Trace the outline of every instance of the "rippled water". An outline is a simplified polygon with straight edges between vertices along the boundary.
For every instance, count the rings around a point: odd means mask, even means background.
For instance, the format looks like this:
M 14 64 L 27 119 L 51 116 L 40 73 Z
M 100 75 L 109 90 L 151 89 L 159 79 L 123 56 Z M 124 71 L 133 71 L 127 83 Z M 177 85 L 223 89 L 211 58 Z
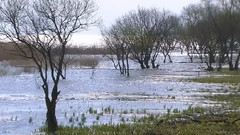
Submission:
M 69 118 L 73 116 L 81 118 L 82 113 L 85 113 L 87 118 L 85 125 L 92 125 L 94 122 L 98 124 L 111 122 L 118 123 L 122 117 L 130 117 L 134 116 L 141 117 L 151 113 L 158 114 L 162 114 L 166 113 L 167 109 L 172 109 L 177 108 L 180 110 L 186 109 L 190 106 L 215 106 L 215 103 L 206 100 L 202 97 L 205 95 L 223 92 L 227 87 L 223 85 L 211 84 L 203 84 L 188 82 L 184 79 L 196 77 L 208 76 L 208 73 L 203 70 L 204 64 L 202 63 L 184 63 L 189 61 L 186 56 L 177 56 L 173 57 L 174 63 L 169 63 L 163 64 L 159 59 L 160 69 L 155 69 L 143 70 L 139 69 L 137 64 L 133 64 L 130 78 L 118 74 L 120 72 L 109 67 L 112 63 L 108 60 L 99 56 L 100 61 L 96 69 L 82 69 L 72 66 L 72 68 L 67 71 L 67 80 L 62 80 L 59 87 L 61 91 L 60 97 L 57 106 L 57 117 L 59 124 L 66 125 L 78 125 L 79 122 L 69 122 Z M 30 134 L 35 130 L 39 129 L 44 123 L 46 110 L 43 92 L 41 89 L 41 83 L 37 73 L 22 73 L 18 74 L 0 76 L 0 134 L 4 134 L 21 135 Z M 108 107 L 115 111 L 111 114 L 104 114 L 98 121 L 95 114 L 89 114 L 89 108 L 92 108 L 99 113 Z

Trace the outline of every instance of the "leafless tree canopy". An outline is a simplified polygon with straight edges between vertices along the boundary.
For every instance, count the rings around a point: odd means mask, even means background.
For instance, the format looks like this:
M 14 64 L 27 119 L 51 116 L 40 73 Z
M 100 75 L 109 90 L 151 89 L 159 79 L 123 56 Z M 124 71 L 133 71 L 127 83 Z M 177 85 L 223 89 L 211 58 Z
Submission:
M 198 54 L 202 62 L 206 63 L 208 67 L 208 70 L 213 70 L 212 63 L 218 62 L 218 69 L 221 70 L 223 64 L 227 62 L 230 70 L 236 70 L 238 69 L 240 54 L 239 48 L 240 20 L 240 6 L 238 0 L 213 0 L 215 1 L 202 0 L 201 4 L 194 5 L 190 5 L 184 9 L 182 14 L 183 22 L 183 28 L 181 32 L 180 37 L 181 42 L 185 45 L 192 62 L 192 58 L 191 54 Z
M 118 19 L 114 25 L 108 29 L 102 32 L 104 37 L 105 42 L 112 52 L 114 54 L 117 56 L 118 63 L 120 71 L 123 69 L 121 73 L 123 74 L 126 66 L 127 72 L 129 68 L 128 62 L 128 58 L 129 58 L 139 63 L 142 69 L 146 68 L 150 68 L 149 61 L 151 61 L 152 67 L 156 68 L 155 62 L 157 58 L 159 53 L 162 52 L 165 58 L 164 63 L 168 55 L 171 63 L 170 52 L 175 48 L 176 42 L 177 44 L 176 37 L 179 25 L 179 21 L 178 17 L 169 11 L 160 11 L 157 9 L 146 9 L 140 8 L 136 11 L 132 11 L 128 14 Z
M 17 49 L 18 54 L 26 58 L 32 59 L 35 63 L 43 83 L 42 87 L 44 91 L 47 108 L 48 109 L 47 116 L 47 122 L 50 132 L 56 132 L 57 124 L 55 113 L 55 109 L 58 96 L 61 93 L 58 89 L 58 84 L 63 70 L 65 55 L 65 50 L 72 35 L 74 33 L 84 30 L 97 23 L 97 21 L 93 21 L 94 14 L 97 8 L 92 0 L 23 0 L 1 0 L 0 15 L 0 33 L 8 39 L 8 41 L 14 42 Z M 53 87 L 49 87 L 49 82 L 53 82 Z M 49 97 L 49 93 L 51 93 L 51 97 Z
M 131 11 L 126 15 L 121 17 L 108 29 L 103 31 L 104 40 L 112 53 L 116 55 L 118 63 L 119 68 L 122 74 L 124 70 L 128 62 L 128 58 L 129 58 L 139 63 L 141 68 L 150 68 L 149 63 L 151 60 L 152 68 L 156 67 L 155 62 L 160 53 L 162 53 L 164 57 L 164 61 L 165 63 L 168 56 L 170 62 L 172 62 L 170 55 L 172 51 L 179 48 L 183 52 L 185 48 L 191 62 L 193 62 L 193 57 L 196 56 L 207 65 L 207 70 L 214 71 L 213 64 L 218 63 L 218 69 L 220 70 L 223 64 L 227 63 L 230 70 L 238 70 L 240 55 L 240 0 L 201 0 L 201 2 L 197 4 L 192 4 L 184 8 L 182 13 L 179 17 L 169 11 L 160 11 L 157 9 L 146 9 L 140 8 L 136 11 Z

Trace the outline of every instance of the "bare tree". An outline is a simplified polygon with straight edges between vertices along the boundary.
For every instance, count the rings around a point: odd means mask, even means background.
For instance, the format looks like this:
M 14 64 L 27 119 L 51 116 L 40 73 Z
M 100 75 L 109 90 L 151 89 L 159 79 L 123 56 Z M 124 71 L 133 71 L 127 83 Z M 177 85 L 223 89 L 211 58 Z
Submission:
M 96 21 L 91 21 L 95 11 L 96 11 L 96 7 L 92 0 L 87 0 L 35 0 L 31 1 L 25 0 L 1 0 L 0 15 L 1 19 L 0 26 L 1 35 L 5 36 L 12 42 L 14 42 L 19 54 L 24 57 L 33 60 L 39 72 L 40 77 L 43 83 L 42 88 L 44 92 L 47 109 L 47 121 L 48 131 L 54 133 L 57 129 L 58 125 L 55 113 L 58 97 L 61 91 L 57 88 L 62 75 L 65 56 L 65 49 L 73 33 L 83 30 L 96 23 Z M 53 52 L 53 48 L 58 48 L 58 52 Z
M 228 63 L 229 67 L 229 70 L 238 70 L 239 63 L 240 57 L 240 41 L 239 43 L 240 23 L 240 4 L 239 0 L 216 0 L 212 1 L 208 0 L 202 0 L 200 4 L 195 5 L 191 5 L 184 9 L 183 15 L 183 29 L 180 35 L 181 42 L 185 44 L 188 51 L 195 52 L 202 58 L 202 55 L 205 56 L 205 61 L 208 67 L 208 70 L 213 70 L 212 64 L 218 60 L 218 70 L 222 69 L 222 64 Z
M 215 57 L 218 51 L 218 42 L 216 36 L 215 27 L 213 19 L 217 14 L 218 11 L 216 6 L 211 4 L 208 0 L 204 3 L 195 5 L 191 5 L 184 10 L 183 15 L 185 20 L 184 24 L 185 28 L 185 34 L 183 38 L 185 40 L 187 40 L 186 48 L 192 50 L 192 52 L 196 52 L 199 56 L 201 60 L 202 62 L 203 60 L 203 56 L 205 56 L 205 61 L 208 67 L 207 69 L 212 71 L 213 69 L 212 65 L 215 61 Z
M 191 35 L 187 27 L 185 26 L 183 26 L 183 29 L 182 27 L 179 33 L 179 39 L 178 39 L 180 43 L 180 45 L 181 43 L 183 47 L 181 48 L 185 47 L 185 49 L 189 58 L 190 58 L 190 61 L 192 64 L 193 60 L 195 51 L 194 46 L 194 40 L 193 40 Z
M 128 65 L 128 58 L 130 58 L 136 62 L 140 64 L 141 69 L 150 68 L 149 61 L 151 60 L 152 67 L 156 68 L 155 62 L 161 50 L 166 58 L 167 55 L 170 60 L 170 52 L 174 49 L 177 42 L 176 38 L 179 25 L 179 20 L 177 16 L 168 11 L 161 12 L 156 9 L 144 9 L 140 8 L 136 11 L 132 11 L 128 14 L 118 19 L 114 25 L 103 35 L 106 43 L 112 51 L 117 57 L 119 62 L 122 60 L 122 64 L 117 64 L 122 66 L 124 70 L 125 64 L 124 60 L 126 59 L 127 67 Z
M 181 31 L 180 36 L 181 42 L 185 45 L 187 53 L 189 57 L 191 62 L 193 62 L 193 57 L 196 53 L 198 55 L 201 61 L 202 62 L 203 62 L 204 46 L 203 46 L 196 41 L 196 36 L 198 32 L 196 28 L 196 25 L 200 22 L 202 17 L 201 12 L 202 8 L 202 4 L 193 4 L 195 5 L 190 5 L 184 8 L 182 15 L 181 15 L 183 23 L 183 28 Z
M 111 56 L 107 57 L 114 63 L 114 67 L 119 69 L 120 73 L 123 74 L 127 74 L 127 76 L 131 75 L 129 73 L 129 47 L 127 43 L 126 42 L 126 31 L 124 23 L 124 20 L 118 19 L 116 22 L 109 30 L 102 30 L 102 34 L 104 38 L 104 40 L 106 44 L 110 50 L 117 58 L 117 62 L 118 64 L 116 65 L 114 60 Z
M 179 28 L 179 21 L 180 21 L 178 17 L 172 13 L 168 11 L 165 11 L 163 15 L 164 18 L 162 22 L 160 23 L 163 23 L 163 41 L 161 46 L 161 50 L 164 56 L 164 64 L 166 61 L 166 57 L 168 57 L 170 62 L 172 62 L 170 54 L 175 48 L 177 43 L 177 36 Z
M 223 20 L 225 21 L 220 21 L 224 23 L 219 24 L 219 22 L 216 22 L 220 28 L 223 27 L 224 28 L 221 34 L 225 34 L 224 35 L 223 39 L 228 39 L 224 41 L 225 45 L 225 46 L 228 51 L 226 51 L 228 60 L 229 68 L 229 70 L 238 70 L 239 61 L 240 55 L 239 56 L 240 52 L 239 46 L 240 48 L 239 41 L 239 30 L 240 32 L 239 25 L 240 21 L 239 16 L 240 18 L 239 5 L 239 1 L 233 0 L 218 0 L 220 3 L 222 10 L 221 14 L 221 18 L 218 18 Z M 235 59 L 234 56 L 236 53 L 237 57 Z
M 152 26 L 154 30 L 153 31 L 153 35 L 152 33 L 153 38 L 153 42 L 154 42 L 152 47 L 151 50 L 152 50 L 151 59 L 152 68 L 156 68 L 160 65 L 156 65 L 155 62 L 157 58 L 160 53 L 161 49 L 161 46 L 163 42 L 164 36 L 164 22 L 163 24 L 165 17 L 164 19 L 164 15 L 166 11 L 160 12 L 160 11 L 156 9 L 152 9 L 150 12 L 151 16 L 151 22 L 153 26 Z
M 136 62 L 140 64 L 141 69 L 150 68 L 149 63 L 153 49 L 154 41 L 155 43 L 154 36 L 154 30 L 155 26 L 154 21 L 151 15 L 151 10 L 139 8 L 136 12 L 131 12 L 127 15 L 122 18 L 123 19 L 124 29 L 125 40 L 129 47 L 129 50 L 131 54 L 131 58 Z

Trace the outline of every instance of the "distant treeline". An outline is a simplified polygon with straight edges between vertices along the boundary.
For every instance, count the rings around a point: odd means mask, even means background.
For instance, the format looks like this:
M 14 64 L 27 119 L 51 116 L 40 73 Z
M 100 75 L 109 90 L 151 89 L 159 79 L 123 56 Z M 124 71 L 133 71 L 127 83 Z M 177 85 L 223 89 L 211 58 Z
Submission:
M 70 47 L 66 48 L 66 54 L 70 54 L 85 55 L 101 55 L 110 54 L 110 52 L 108 48 L 100 47 L 93 46 L 91 47 L 86 47 L 72 46 L 74 47 Z
M 128 60 L 131 59 L 137 62 L 142 69 L 150 68 L 151 64 L 153 69 L 159 66 L 154 63 L 161 52 L 164 57 L 164 61 L 165 63 L 167 57 L 171 63 L 172 61 L 170 56 L 172 51 L 180 48 L 183 51 L 187 52 L 191 62 L 193 62 L 193 57 L 197 54 L 201 61 L 207 65 L 207 70 L 211 71 L 215 69 L 213 63 L 218 64 L 217 69 L 221 70 L 223 64 L 228 64 L 230 70 L 239 70 L 240 50 L 240 0 L 203 0 L 197 4 L 192 4 L 185 7 L 180 15 L 174 14 L 173 12 L 164 10 L 162 11 L 156 8 L 147 9 L 145 8 L 140 8 L 136 11 L 132 11 L 125 15 L 118 18 L 112 26 L 102 31 L 105 43 L 111 51 L 117 57 L 117 61 L 121 74 L 129 74 L 129 64 Z

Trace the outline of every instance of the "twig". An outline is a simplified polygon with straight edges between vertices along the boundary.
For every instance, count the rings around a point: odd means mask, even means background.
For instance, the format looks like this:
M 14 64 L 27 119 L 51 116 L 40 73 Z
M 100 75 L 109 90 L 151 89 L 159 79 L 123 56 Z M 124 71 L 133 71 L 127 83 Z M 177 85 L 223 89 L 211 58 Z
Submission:
M 235 120 L 231 123 L 234 124 L 239 121 L 240 121 L 240 118 L 239 118 Z

